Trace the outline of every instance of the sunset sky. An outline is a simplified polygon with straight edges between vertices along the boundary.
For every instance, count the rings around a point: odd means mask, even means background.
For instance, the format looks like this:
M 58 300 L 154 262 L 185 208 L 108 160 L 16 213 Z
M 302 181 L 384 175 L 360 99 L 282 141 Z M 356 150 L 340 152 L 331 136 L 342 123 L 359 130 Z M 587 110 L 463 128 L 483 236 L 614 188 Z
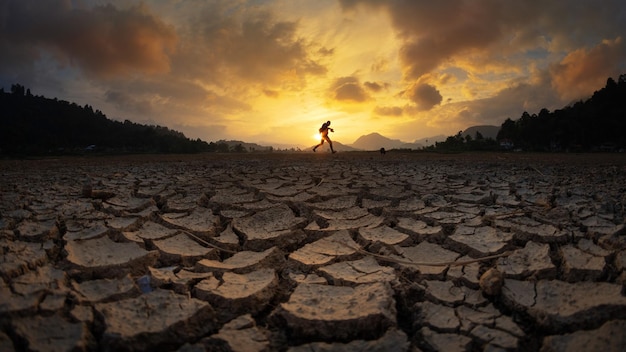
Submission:
M 538 0 L 516 1 L 494 0 L 205 0 L 119 0 L 0 0 L 0 87 L 9 92 L 12 83 L 20 83 L 37 95 L 55 97 L 102 110 L 109 118 L 165 126 L 203 140 L 235 139 L 269 145 L 311 146 L 317 142 L 312 137 L 322 123 L 330 119 L 336 132 L 330 137 L 349 145 L 361 135 L 378 132 L 388 137 L 409 142 L 435 135 L 452 135 L 472 125 L 500 125 L 508 117 L 516 119 L 525 111 L 536 113 L 544 107 L 552 111 L 580 99 L 605 86 L 608 77 L 617 78 L 626 72 L 626 2 L 622 0 Z

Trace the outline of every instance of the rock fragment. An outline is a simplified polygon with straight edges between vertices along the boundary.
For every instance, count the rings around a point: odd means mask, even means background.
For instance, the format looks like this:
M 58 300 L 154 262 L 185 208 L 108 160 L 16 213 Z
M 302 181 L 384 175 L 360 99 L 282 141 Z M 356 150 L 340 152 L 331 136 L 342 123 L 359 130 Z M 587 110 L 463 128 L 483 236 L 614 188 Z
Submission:
M 274 270 L 265 268 L 245 274 L 238 274 L 229 272 L 225 272 L 220 280 L 214 277 L 202 280 L 195 287 L 193 291 L 195 297 L 211 303 L 211 306 L 218 310 L 221 321 L 232 319 L 235 315 L 246 313 L 256 314 L 265 308 L 276 293 L 278 286 L 278 278 Z
M 504 250 L 513 237 L 512 233 L 507 233 L 488 226 L 471 227 L 469 226 L 459 225 L 451 236 L 448 237 L 448 241 L 451 245 L 453 249 L 460 251 L 468 251 L 470 256 L 482 257 L 496 254 Z
M 314 203 L 309 203 L 310 206 L 315 209 L 326 210 L 342 210 L 350 208 L 356 206 L 357 196 L 347 195 L 345 196 L 334 197 L 328 200 L 322 202 Z
M 359 238 L 360 242 L 368 244 L 376 243 L 380 243 L 386 245 L 410 245 L 412 241 L 409 235 L 403 233 L 387 226 L 377 226 L 379 227 L 369 228 L 367 227 L 359 229 Z
M 622 294 L 622 286 L 603 282 L 586 282 L 568 283 L 556 280 L 542 280 L 535 282 L 506 279 L 502 291 L 503 302 L 513 309 L 525 312 L 534 318 L 539 325 L 553 331 L 561 331 L 569 328 L 590 326 L 609 319 L 623 317 L 626 312 L 626 298 Z
M 209 338 L 202 340 L 205 346 L 215 350 L 243 351 L 252 352 L 256 351 L 260 352 L 270 350 L 270 342 L 268 338 L 269 333 L 258 327 L 255 321 L 249 313 L 235 318 L 223 326 L 217 334 L 213 335 Z
M 467 287 L 475 289 L 479 289 L 479 281 L 480 263 L 474 262 L 464 265 L 459 265 L 451 266 L 446 273 L 446 278 L 451 279 L 458 282 Z M 464 256 L 456 259 L 457 262 L 463 262 L 475 259 L 469 256 L 468 256 Z
M 497 263 L 497 269 L 501 272 L 508 278 L 519 279 L 523 279 L 531 276 L 538 279 L 552 279 L 556 277 L 557 269 L 550 257 L 550 249 L 548 244 L 539 244 L 532 241 L 528 241 L 523 249 L 516 250 L 509 256 L 498 258 Z
M 288 259 L 292 266 L 301 267 L 308 269 L 330 264 L 335 261 L 340 259 L 344 259 L 348 260 L 357 255 L 358 244 L 354 242 L 347 231 L 339 231 L 329 236 L 321 239 L 315 242 L 304 245 L 303 247 L 289 254 Z
M 158 256 L 158 251 L 147 251 L 141 248 L 135 243 L 119 243 L 111 241 L 106 235 L 105 237 L 81 241 L 71 241 L 66 244 L 65 249 L 67 252 L 67 261 L 74 267 L 82 272 L 82 276 L 89 276 L 93 275 L 104 278 L 107 277 L 117 277 L 127 273 L 140 274 L 146 271 L 148 266 L 154 266 Z
M 417 309 L 416 318 L 417 322 L 414 322 L 414 326 L 418 323 L 423 326 L 427 326 L 437 331 L 444 332 L 456 332 L 460 326 L 460 322 L 455 312 L 455 309 L 441 304 L 436 304 L 428 301 L 424 301 L 416 304 L 415 308 Z
M 86 240 L 104 237 L 104 236 L 108 235 L 111 231 L 106 224 L 104 220 L 101 220 L 93 222 L 85 223 L 83 227 L 75 229 L 70 229 L 64 234 L 63 239 L 67 241 L 82 240 Z
M 282 267 L 285 261 L 283 252 L 276 247 L 272 247 L 260 252 L 248 251 L 241 251 L 236 253 L 232 256 L 222 261 L 217 260 L 205 259 L 201 260 L 196 263 L 196 267 L 198 271 L 207 272 L 215 272 L 231 271 L 240 274 L 248 273 L 265 267 L 278 269 Z
M 15 231 L 19 238 L 28 242 L 42 242 L 49 239 L 55 239 L 59 237 L 59 230 L 54 220 L 50 220 L 41 222 L 38 221 L 24 220 L 17 227 Z
M 35 313 L 41 300 L 45 295 L 45 293 L 41 291 L 26 295 L 22 295 L 13 293 L 10 287 L 2 281 L 0 284 L 0 315 L 4 317 L 31 315 Z
M 189 293 L 190 289 L 193 284 L 202 280 L 213 276 L 212 273 L 198 273 L 183 269 L 177 266 L 172 266 L 174 267 L 149 268 L 150 276 L 149 275 L 150 281 L 149 283 L 151 287 L 156 287 L 165 288 L 170 286 L 174 292 L 181 294 L 185 294 Z
M 178 263 L 182 264 L 184 266 L 191 267 L 199 260 L 210 257 L 217 257 L 217 250 L 213 248 L 208 248 L 201 245 L 184 233 L 179 233 L 179 234 L 159 240 L 151 241 L 160 253 L 160 261 L 165 265 L 170 265 Z
M 508 332 L 482 325 L 478 325 L 470 331 L 470 335 L 474 337 L 479 342 L 483 344 L 483 349 L 499 348 L 507 350 L 517 350 L 519 343 L 519 339 Z
M 246 191 L 241 189 L 225 189 L 223 190 L 219 190 L 215 195 L 210 198 L 209 202 L 212 203 L 231 205 L 250 203 L 254 202 L 258 200 L 255 194 Z
M 139 291 L 133 280 L 127 275 L 120 279 L 107 279 L 89 280 L 81 282 L 72 281 L 72 287 L 78 294 L 79 301 L 86 303 L 102 303 L 109 302 L 121 299 L 131 298 L 132 296 L 137 295 Z
M 0 262 L 0 275 L 6 280 L 15 277 L 44 264 L 48 261 L 48 257 L 44 245 L 40 243 L 32 243 L 15 240 L 15 241 L 2 238 L 0 241 L 0 245 L 3 250 Z
M 395 302 L 391 288 L 387 284 L 379 283 L 359 285 L 355 287 L 335 286 L 311 284 L 299 284 L 287 302 L 281 304 L 279 309 L 274 313 L 285 321 L 287 330 L 295 337 L 314 339 L 318 341 L 329 341 L 378 338 L 388 328 L 396 326 L 396 317 Z
M 390 328 L 381 338 L 373 340 L 355 340 L 345 343 L 339 342 L 333 343 L 317 342 L 291 347 L 286 351 L 290 352 L 316 352 L 339 351 L 381 351 L 394 351 L 401 352 L 410 350 L 410 344 L 405 333 L 401 330 L 394 328 Z
M 533 241 L 543 243 L 567 243 L 571 236 L 571 235 L 568 231 L 559 229 L 552 225 L 548 224 L 543 224 L 537 221 L 527 217 L 515 217 L 517 218 L 499 219 L 494 220 L 494 226 L 514 233 L 515 234 L 515 238 L 521 241 Z
M 172 227 L 192 232 L 198 234 L 213 236 L 216 232 L 220 221 L 219 216 L 213 214 L 213 212 L 209 209 L 198 207 L 188 214 L 184 213 L 167 213 L 162 215 L 161 217 L 165 223 Z
M 472 340 L 470 337 L 454 333 L 439 333 L 434 331 L 427 327 L 423 327 L 419 332 L 423 340 L 423 344 L 428 348 L 437 351 L 461 352 L 470 350 Z
M 334 285 L 341 286 L 347 285 L 352 286 L 359 284 L 379 282 L 392 282 L 397 280 L 393 267 L 381 266 L 371 257 L 366 257 L 362 259 L 353 261 L 344 261 L 322 267 L 317 271 L 329 279 L 327 280 Z
M 340 218 L 333 218 L 325 222 L 328 224 L 322 228 L 317 222 L 313 222 L 306 227 L 305 230 L 314 231 L 331 231 L 350 230 L 364 228 L 374 228 L 382 225 L 384 221 L 384 218 L 373 215 L 369 211 L 366 215 L 351 219 L 345 217 L 347 216 L 337 216 Z
M 233 231 L 232 226 L 232 222 L 229 222 L 225 230 L 221 232 L 218 236 L 210 238 L 207 240 L 221 248 L 232 251 L 235 251 L 239 249 L 239 244 L 240 240 L 237 234 Z
M 442 226 L 429 226 L 426 222 L 409 218 L 402 217 L 398 219 L 397 228 L 409 234 L 414 238 L 415 242 L 431 241 L 435 241 L 442 240 L 444 235 Z
M 138 213 L 156 204 L 153 199 L 149 198 L 140 198 L 129 196 L 125 196 L 117 195 L 113 197 L 104 200 L 103 205 L 103 210 L 117 215 Z
M 126 231 L 122 232 L 125 238 L 130 241 L 137 242 L 140 246 L 144 246 L 146 240 L 157 240 L 166 238 L 170 237 L 179 232 L 179 230 L 171 229 L 157 223 L 150 221 L 143 223 L 140 228 L 135 231 Z
M 314 210 L 314 214 L 324 219 L 329 220 L 353 220 L 361 218 L 369 214 L 368 210 L 364 208 L 360 207 L 351 207 L 346 209 L 340 210 Z
M 245 235 L 244 249 L 261 251 L 269 248 L 273 246 L 289 246 L 302 240 L 302 236 L 298 235 L 296 231 L 298 228 L 306 223 L 307 219 L 302 217 L 296 217 L 293 212 L 287 205 L 281 204 L 280 206 L 274 207 L 257 213 L 249 217 L 233 219 L 233 229 Z
M 14 292 L 20 295 L 28 295 L 30 294 L 44 291 L 48 293 L 65 293 L 68 291 L 67 282 L 67 276 L 65 272 L 49 265 L 45 265 L 18 277 L 14 278 L 11 283 Z
M 37 316 L 17 319 L 13 321 L 12 325 L 16 335 L 22 340 L 26 342 L 26 346 L 29 351 L 90 351 L 96 349 L 95 340 L 89 331 L 85 323 L 80 322 L 74 323 L 66 321 L 57 314 L 47 317 Z
M 95 305 L 96 312 L 104 319 L 104 331 L 102 337 L 101 347 L 106 351 L 129 350 L 143 350 L 173 348 L 189 340 L 196 340 L 216 327 L 213 310 L 206 302 L 164 290 L 158 289 L 150 293 L 134 298 L 108 303 L 100 303 Z
M 425 296 L 432 301 L 450 306 L 454 306 L 464 302 L 466 296 L 465 291 L 460 286 L 455 286 L 453 282 L 449 281 L 425 280 L 426 290 Z
M 504 279 L 504 275 L 500 271 L 495 268 L 491 268 L 481 275 L 479 282 L 480 287 L 483 292 L 488 295 L 492 296 L 496 296 L 500 294 L 502 289 Z
M 555 351 L 622 351 L 626 350 L 626 324 L 626 320 L 612 320 L 593 330 L 581 330 L 566 334 L 546 336 L 543 341 L 540 351 L 544 352 Z
M 442 263 L 453 262 L 462 255 L 444 248 L 439 245 L 427 242 L 422 242 L 416 246 L 408 247 L 393 246 L 399 255 L 393 255 L 390 257 L 398 260 L 419 263 L 437 264 L 435 265 L 424 265 L 399 263 L 398 266 L 408 272 L 423 278 L 434 279 L 439 279 L 443 280 L 448 265 Z
M 426 210 L 425 208 L 421 215 L 428 221 L 433 222 L 438 225 L 451 225 L 451 226 L 460 224 L 469 219 L 473 218 L 474 215 L 461 212 L 445 211 L 441 211 L 425 212 Z
M 564 279 L 569 282 L 582 281 L 594 281 L 600 278 L 603 274 L 606 264 L 604 257 L 596 256 L 583 251 L 571 245 L 567 245 L 560 248 L 560 252 L 563 262 L 562 267 Z

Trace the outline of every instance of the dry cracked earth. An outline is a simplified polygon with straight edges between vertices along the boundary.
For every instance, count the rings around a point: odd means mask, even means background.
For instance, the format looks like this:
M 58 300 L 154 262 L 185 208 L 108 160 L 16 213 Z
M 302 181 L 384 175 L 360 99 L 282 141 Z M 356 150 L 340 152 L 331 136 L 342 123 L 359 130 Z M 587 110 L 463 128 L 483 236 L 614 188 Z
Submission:
M 626 234 L 625 225 L 626 155 L 474 154 L 453 155 L 349 153 L 283 154 L 111 157 L 26 161 L 0 161 L 0 350 L 58 351 L 125 350 L 216 351 L 498 351 L 508 350 L 585 351 L 626 350 Z

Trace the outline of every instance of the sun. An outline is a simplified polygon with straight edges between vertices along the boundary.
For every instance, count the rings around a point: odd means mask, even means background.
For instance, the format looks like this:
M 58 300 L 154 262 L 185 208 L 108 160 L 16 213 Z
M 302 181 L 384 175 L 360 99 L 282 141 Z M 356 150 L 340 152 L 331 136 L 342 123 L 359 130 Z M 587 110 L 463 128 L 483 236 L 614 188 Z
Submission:
M 312 138 L 315 140 L 320 141 L 321 139 L 321 134 L 317 133 L 316 133 L 312 135 Z

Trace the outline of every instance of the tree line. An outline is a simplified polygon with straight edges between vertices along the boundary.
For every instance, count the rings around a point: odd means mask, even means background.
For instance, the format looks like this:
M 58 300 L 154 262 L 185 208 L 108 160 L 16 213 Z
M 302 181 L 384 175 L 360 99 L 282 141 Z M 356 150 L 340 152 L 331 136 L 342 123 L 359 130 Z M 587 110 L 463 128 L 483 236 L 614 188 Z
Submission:
M 508 118 L 503 122 L 497 137 L 497 141 L 490 138 L 485 139 L 478 132 L 475 137 L 469 136 L 462 136 L 461 132 L 454 136 L 450 136 L 445 140 L 425 149 L 439 151 L 492 150 L 513 149 L 528 151 L 551 151 L 558 152 L 563 151 L 582 152 L 605 151 L 618 151 L 626 149 L 626 74 L 621 74 L 617 82 L 612 78 L 608 78 L 605 87 L 597 91 L 587 100 L 581 100 L 563 108 L 551 112 L 544 108 L 537 114 L 530 114 L 524 111 L 519 119 L 515 120 Z
M 0 155 L 18 156 L 98 153 L 171 153 L 228 152 L 243 153 L 253 151 L 240 144 L 227 143 L 223 141 L 208 143 L 199 139 L 193 140 L 186 137 L 180 132 L 161 126 L 137 124 L 128 120 L 122 121 L 109 120 L 106 115 L 88 105 L 81 106 L 67 101 L 31 95 L 30 90 L 19 84 L 13 84 L 10 92 L 4 92 L 4 88 L 0 88 Z M 528 151 L 617 151 L 626 149 L 626 73 L 619 76 L 618 81 L 608 77 L 605 87 L 595 92 L 589 99 L 580 101 L 552 112 L 544 108 L 537 115 L 524 112 L 518 120 L 508 118 L 503 122 L 496 139 L 484 138 L 479 132 L 474 136 L 463 136 L 461 132 L 424 149 L 432 151 L 459 151 L 517 149 Z M 273 151 L 271 147 L 266 151 Z
M 13 84 L 10 92 L 4 92 L 4 88 L 0 88 L 0 155 L 17 156 L 57 155 L 97 153 L 178 153 L 219 152 L 248 152 L 239 145 L 232 147 L 226 143 L 208 143 L 199 139 L 191 140 L 180 132 L 162 126 L 138 124 L 128 120 L 122 121 L 109 120 L 100 110 L 95 110 L 89 105 L 80 106 L 67 101 L 31 95 L 30 90 L 19 84 Z

